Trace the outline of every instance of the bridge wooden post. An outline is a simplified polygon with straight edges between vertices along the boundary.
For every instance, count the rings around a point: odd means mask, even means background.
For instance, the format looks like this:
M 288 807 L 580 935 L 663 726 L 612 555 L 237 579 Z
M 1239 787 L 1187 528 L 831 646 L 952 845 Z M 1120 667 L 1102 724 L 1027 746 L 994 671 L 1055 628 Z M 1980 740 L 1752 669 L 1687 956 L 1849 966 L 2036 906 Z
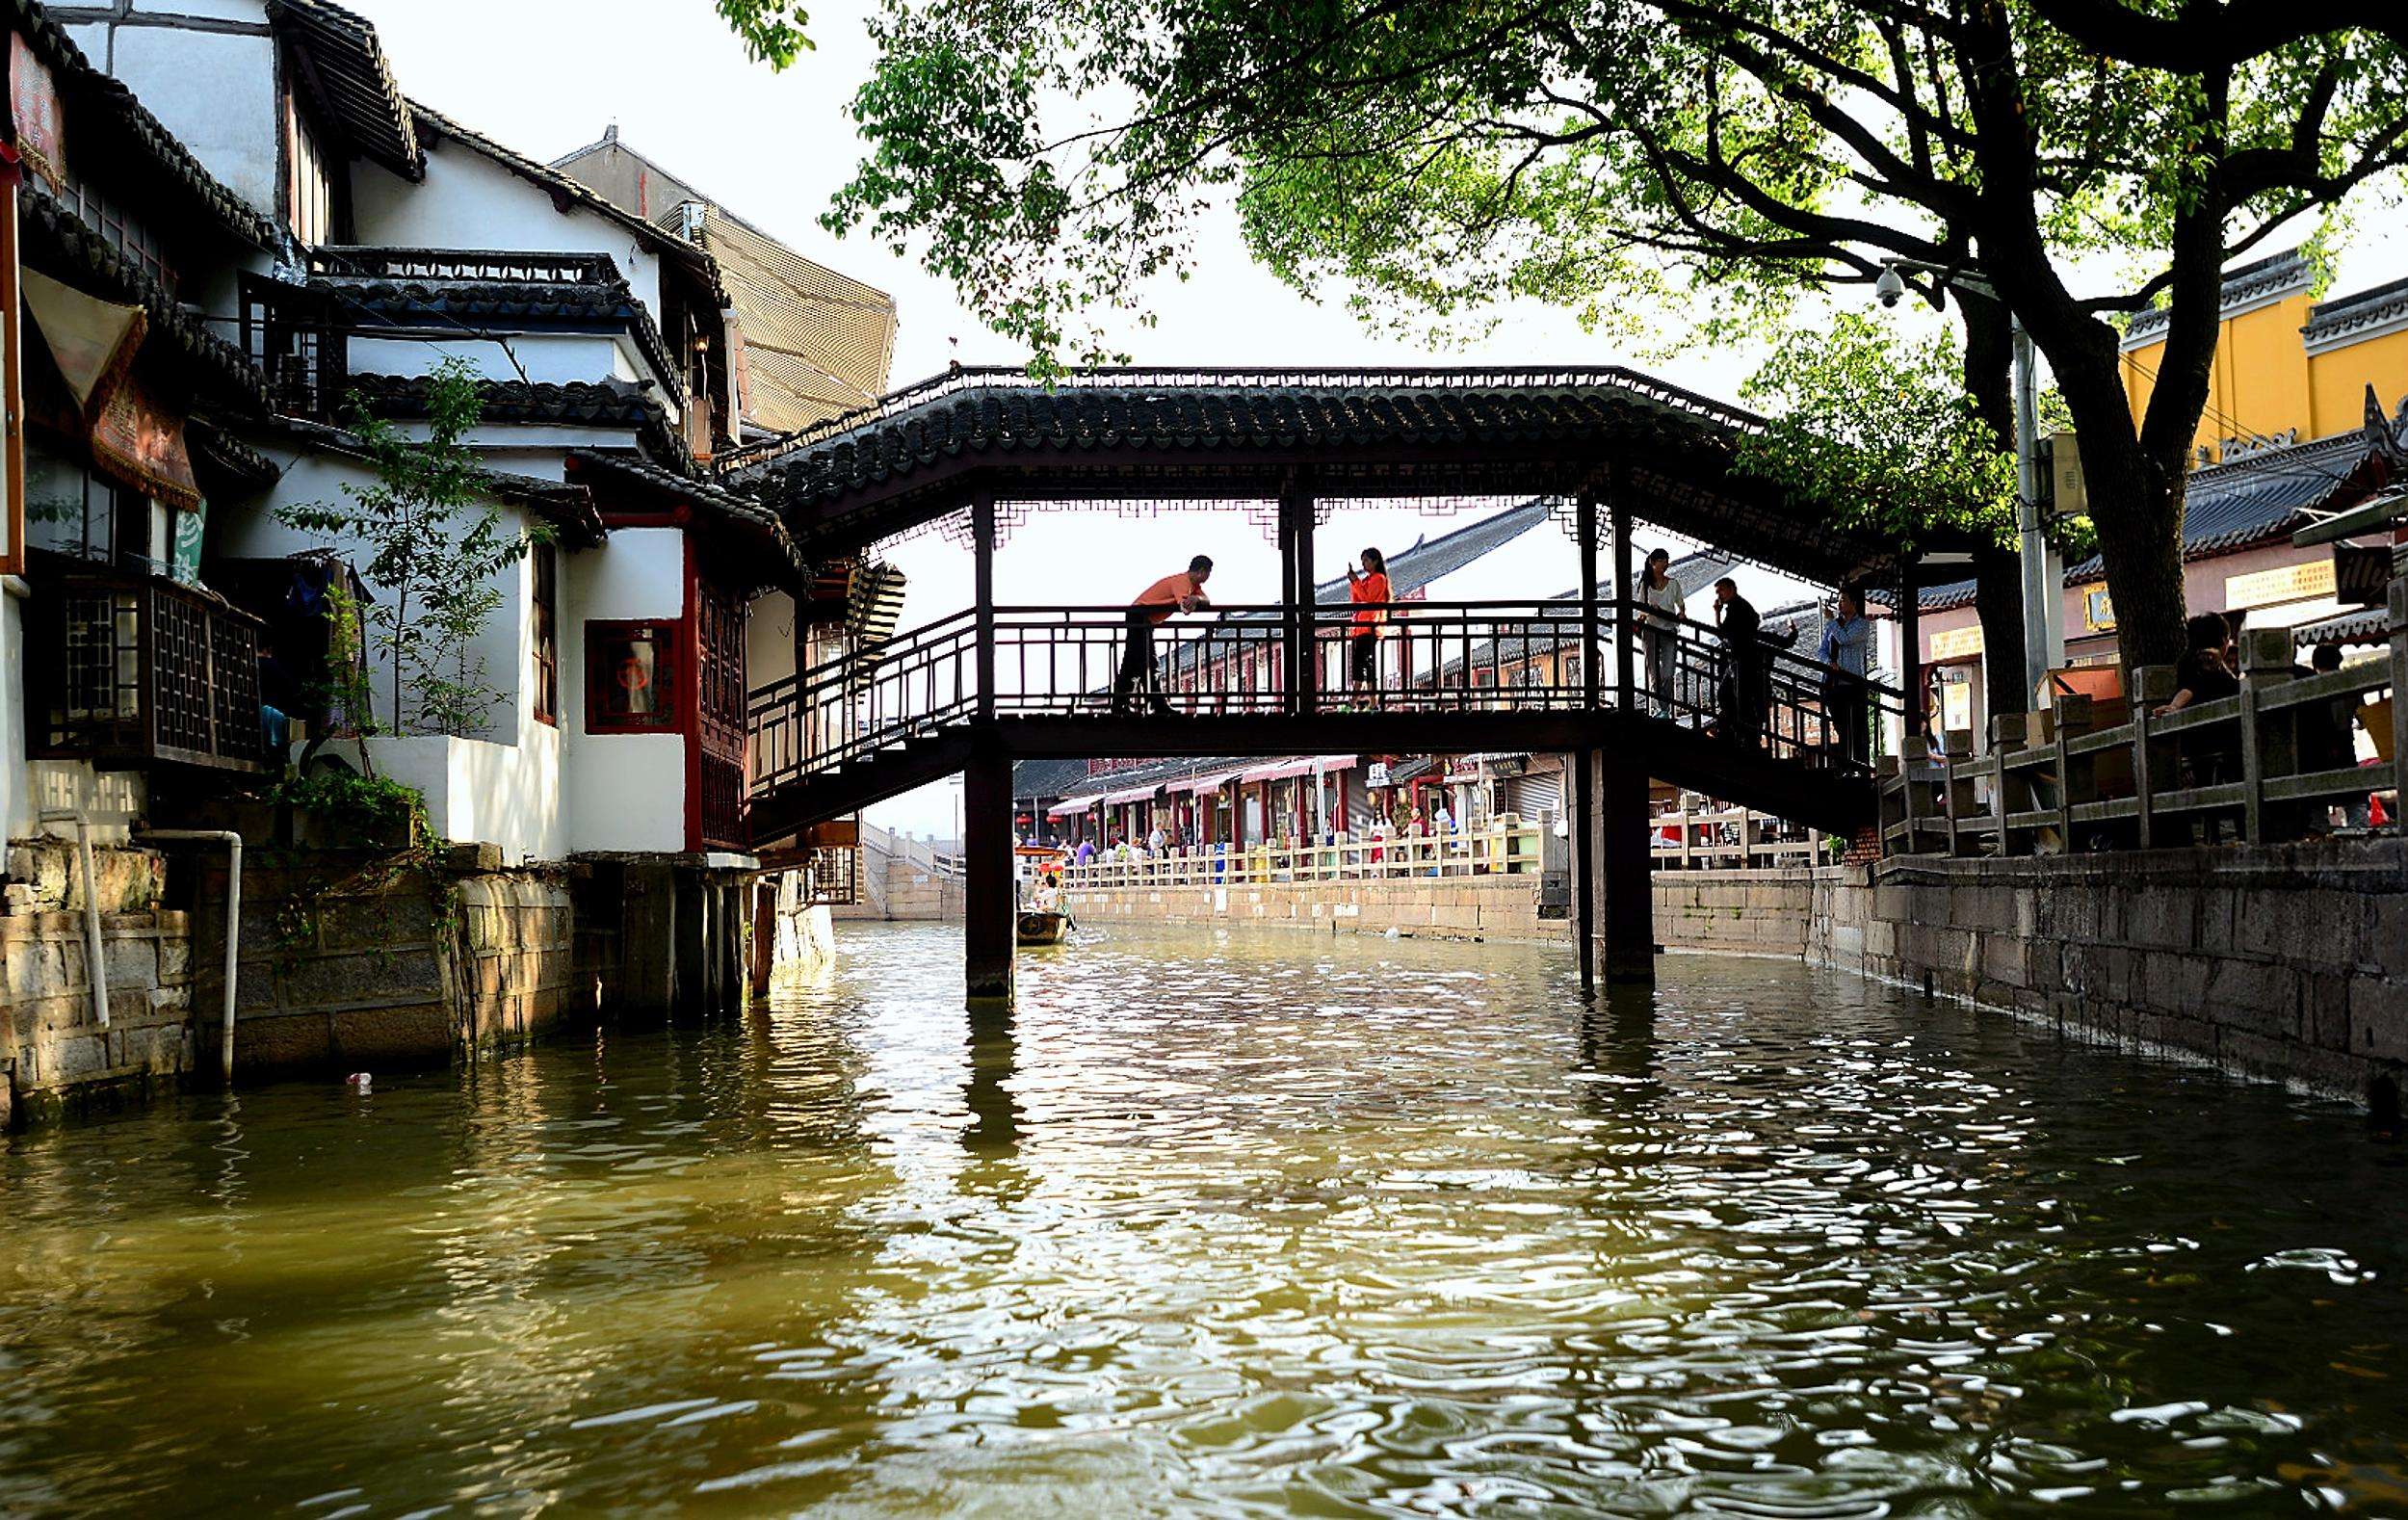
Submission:
M 1011 760 L 990 729 L 975 736 L 963 773 L 964 956 L 968 1000 L 974 1006 L 1009 1002 L 1013 994 L 1013 967 L 1016 922 Z
M 1633 630 L 1626 610 L 1635 581 L 1631 515 L 1622 492 L 1616 487 L 1610 502 L 1613 542 L 1613 583 L 1616 611 L 1614 627 L 1616 703 L 1623 712 L 1636 711 Z M 1618 470 L 1614 478 L 1618 487 Z
M 1314 547 L 1315 503 L 1309 484 L 1298 474 L 1282 488 L 1279 503 L 1280 546 L 1283 564 L 1282 605 L 1287 618 L 1282 642 L 1284 687 L 1290 712 L 1307 716 L 1316 710 L 1319 675 L 1317 632 L 1312 621 L 1317 583 Z
M 1598 541 L 1597 501 L 1593 494 L 1584 494 L 1577 500 L 1576 532 L 1581 562 L 1583 707 L 1593 713 L 1600 704 L 1602 681 L 1601 640 L 1597 555 Z
M 1656 945 L 1651 875 L 1652 855 L 1648 815 L 1649 778 L 1644 758 L 1616 749 L 1603 756 L 1600 805 L 1595 824 L 1602 840 L 1601 856 L 1605 894 L 1605 975 L 1610 983 L 1650 983 L 1654 981 Z
M 995 710 L 995 621 L 994 561 L 996 538 L 995 497 L 989 490 L 975 497 L 971 509 L 973 532 L 976 617 L 975 656 L 976 710 L 982 720 L 993 718 Z
M 1598 930 L 1596 910 L 1598 859 L 1595 776 L 1598 752 L 1584 747 L 1569 757 L 1574 766 L 1571 837 L 1575 846 L 1575 930 L 1581 984 L 1584 996 L 1594 995 L 1598 954 Z

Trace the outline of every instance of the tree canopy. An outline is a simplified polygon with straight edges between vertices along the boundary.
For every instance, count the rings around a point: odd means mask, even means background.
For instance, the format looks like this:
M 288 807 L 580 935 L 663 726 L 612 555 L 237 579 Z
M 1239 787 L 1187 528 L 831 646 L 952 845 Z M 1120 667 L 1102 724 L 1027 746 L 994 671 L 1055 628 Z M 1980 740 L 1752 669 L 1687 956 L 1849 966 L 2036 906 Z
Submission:
M 1979 276 L 2046 352 L 2082 436 L 2129 658 L 2170 659 L 2180 643 L 2180 489 L 2187 447 L 2206 402 L 2222 264 L 2395 174 L 2408 157 L 2408 19 L 2395 0 L 888 0 L 872 26 L 880 60 L 852 107 L 869 151 L 827 215 L 831 226 L 865 227 L 954 281 L 971 310 L 1046 361 L 1101 357 L 1098 312 L 1142 310 L 1157 277 L 1189 270 L 1199 214 L 1233 202 L 1256 257 L 1308 291 L 1338 285 L 1369 314 L 1474 323 L 1506 297 L 1552 301 L 1616 334 L 1707 335 L 1781 317 L 1801 293 L 1870 282 L 1894 256 Z M 2141 418 L 2126 403 L 2113 319 L 2155 302 L 2170 308 L 2162 365 Z

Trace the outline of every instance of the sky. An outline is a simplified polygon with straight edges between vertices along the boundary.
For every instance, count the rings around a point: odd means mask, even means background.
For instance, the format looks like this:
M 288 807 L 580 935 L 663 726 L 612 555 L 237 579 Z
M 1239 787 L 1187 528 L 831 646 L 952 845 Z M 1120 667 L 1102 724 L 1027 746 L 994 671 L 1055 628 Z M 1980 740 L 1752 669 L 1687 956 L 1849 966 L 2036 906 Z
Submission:
M 815 49 L 781 73 L 751 62 L 706 0 L 348 0 L 377 24 L 404 92 L 528 155 L 546 162 L 597 139 L 615 122 L 623 140 L 798 251 L 892 294 L 901 318 L 891 379 L 898 388 L 950 364 L 1022 364 L 1028 355 L 965 314 L 950 286 L 864 238 L 830 235 L 817 220 L 858 156 L 848 102 L 874 61 L 863 24 L 876 0 L 829 0 L 810 6 Z M 1508 308 L 1497 328 L 1470 346 L 1435 351 L 1359 326 L 1337 299 L 1314 301 L 1250 263 L 1231 217 L 1199 227 L 1195 277 L 1165 288 L 1150 329 L 1131 319 L 1110 337 L 1144 364 L 1234 365 L 1430 363 L 1597 364 L 1630 361 L 1565 313 L 1532 305 Z M 1120 601 L 1199 551 L 1217 559 L 1216 596 L 1224 602 L 1272 599 L 1279 578 L 1275 549 L 1238 514 L 1184 512 L 1156 522 L 1086 512 L 1043 514 L 1018 532 L 997 560 L 1001 602 Z M 970 601 L 968 555 L 932 534 L 902 545 L 892 557 L 910 578 L 903 626 L 947 615 Z M 1344 515 L 1322 530 L 1319 562 L 1327 575 L 1366 543 L 1393 550 L 1461 524 L 1387 511 Z M 1763 355 L 1755 349 L 1710 349 L 1638 366 L 1692 390 L 1730 400 Z M 1464 593 L 1545 596 L 1578 580 L 1570 540 L 1555 535 L 1556 568 L 1528 547 L 1493 571 L 1505 589 Z M 2376 223 L 2341 258 L 2335 289 L 2344 292 L 2408 274 L 2408 239 L 2382 236 Z M 951 830 L 952 794 L 937 787 L 870 810 L 874 822 L 917 832 Z M 1780 587 L 1749 585 L 1761 606 L 1782 599 Z M 1900 323 L 1931 320 L 1901 308 Z

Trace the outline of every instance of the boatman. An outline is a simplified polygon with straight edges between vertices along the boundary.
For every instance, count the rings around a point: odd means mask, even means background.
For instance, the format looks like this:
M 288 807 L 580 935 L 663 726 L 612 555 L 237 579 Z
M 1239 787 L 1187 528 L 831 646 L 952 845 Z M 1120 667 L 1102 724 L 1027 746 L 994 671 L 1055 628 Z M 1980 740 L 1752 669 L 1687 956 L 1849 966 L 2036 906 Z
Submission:
M 1211 605 L 1202 590 L 1214 565 L 1210 558 L 1200 554 L 1192 559 L 1187 571 L 1164 577 L 1146 589 L 1128 608 L 1123 655 L 1114 683 L 1112 709 L 1117 715 L 1133 711 L 1136 694 L 1141 685 L 1147 694 L 1151 714 L 1160 717 L 1177 716 L 1161 693 L 1154 647 L 1154 628 L 1176 614 L 1191 613 Z

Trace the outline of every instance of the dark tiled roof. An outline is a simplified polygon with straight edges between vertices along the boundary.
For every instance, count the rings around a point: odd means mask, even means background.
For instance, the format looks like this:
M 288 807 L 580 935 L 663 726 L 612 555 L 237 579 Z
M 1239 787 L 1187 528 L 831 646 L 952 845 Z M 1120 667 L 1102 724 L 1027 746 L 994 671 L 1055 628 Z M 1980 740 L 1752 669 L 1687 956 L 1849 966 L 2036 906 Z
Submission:
M 409 102 L 419 134 L 432 146 L 447 139 L 458 142 L 550 193 L 558 205 L 573 204 L 612 222 L 633 234 L 638 242 L 699 275 L 706 284 L 715 310 L 727 305 L 715 258 L 696 245 L 629 212 L 580 182 L 466 128 L 422 103 Z
M 424 173 L 413 118 L 398 88 L 372 22 L 327 0 L 273 0 L 269 13 L 310 57 L 309 86 L 356 149 L 412 181 Z
M 554 382 L 487 380 L 480 382 L 483 401 L 482 420 L 491 423 L 545 423 L 563 426 L 631 429 L 647 440 L 673 440 L 663 406 L 634 385 L 620 380 Z M 424 417 L 428 409 L 427 378 L 360 373 L 349 376 L 349 387 L 380 417 Z
M 1430 540 L 1422 540 L 1386 556 L 1392 597 L 1402 597 L 1417 591 L 1505 546 L 1544 521 L 1557 503 L 1541 497 L 1493 514 Z M 1342 575 L 1316 585 L 1316 603 L 1323 605 L 1347 604 L 1350 599 L 1349 582 Z
M 1015 762 L 1013 770 L 1013 791 L 1016 799 L 1062 799 L 1088 790 L 1087 783 L 1096 777 L 1090 775 L 1087 761 L 1081 759 L 1039 759 Z
M 1156 787 L 1232 769 L 1275 764 L 1275 760 L 1257 757 L 1172 757 L 1149 760 L 1111 771 L 1089 774 L 1085 773 L 1086 762 L 1023 762 L 1014 769 L 1014 792 L 1016 798 L 1054 796 L 1066 799 L 1126 790 L 1150 784 Z M 1075 778 L 1064 773 L 1041 773 L 1039 778 L 1064 787 L 1060 792 L 1034 792 L 1021 785 L 1023 768 L 1046 763 L 1081 768 Z
M 18 198 L 20 234 L 25 263 L 77 288 L 144 306 L 150 326 L 141 352 L 144 360 L 164 353 L 196 393 L 255 413 L 268 409 L 263 380 L 239 348 L 210 330 L 203 318 L 184 308 L 145 272 L 109 244 L 57 200 L 37 178 L 30 178 Z
M 2223 275 L 2219 300 L 2220 306 L 2226 310 L 2296 284 L 2306 284 L 2313 276 L 2313 268 L 2296 249 L 2268 256 L 2229 270 Z M 2170 308 L 2159 306 L 2143 310 L 2131 317 L 2124 340 L 2127 346 L 2154 341 L 2165 331 L 2170 320 Z
M 2315 511 L 2335 511 L 2363 501 L 2385 483 L 2387 466 L 2361 430 L 2194 471 L 2188 476 L 2185 518 L 2184 559 L 2191 562 L 2284 540 Z M 1920 599 L 1924 611 L 1947 610 L 1972 603 L 1976 583 L 1966 580 L 1924 590 Z M 2103 560 L 2095 555 L 2066 568 L 2064 585 L 2073 586 L 2097 581 L 2103 574 Z
M 280 478 L 285 467 L 222 428 L 203 419 L 194 418 L 187 429 L 196 465 L 206 465 L 241 487 L 263 489 Z
M 336 298 L 349 314 L 384 326 L 514 331 L 597 328 L 630 332 L 670 392 L 683 399 L 682 369 L 668 361 L 665 343 L 653 317 L 612 265 L 609 277 L 573 280 L 413 277 L 340 273 L 313 274 L 309 287 Z M 429 262 L 440 262 L 440 255 L 429 252 Z
M 907 389 L 849 416 L 729 457 L 726 473 L 777 505 L 803 537 L 867 542 L 955 508 L 960 471 L 973 466 L 1001 473 L 996 490 L 1103 497 L 1228 499 L 1258 496 L 1282 468 L 1308 468 L 1322 496 L 1524 495 L 1600 488 L 1610 465 L 1623 468 L 1619 486 L 1650 520 L 1790 571 L 1830 581 L 1888 553 L 1875 537 L 1841 526 L 1831 511 L 1790 503 L 1779 486 L 1737 468 L 1738 438 L 1764 426 L 1760 418 L 1622 369 L 1086 370 L 1039 384 L 1018 371 L 960 371 Z
M 2408 317 L 2408 278 L 2403 278 L 2314 305 L 2302 331 L 2305 342 L 2314 349 Z
M 607 474 L 654 493 L 696 506 L 701 511 L 737 531 L 747 542 L 782 564 L 786 573 L 772 578 L 780 584 L 793 585 L 805 563 L 780 518 L 758 503 L 726 490 L 717 485 L 673 471 L 628 450 L 577 449 L 566 456 L 573 473 L 591 471 Z

